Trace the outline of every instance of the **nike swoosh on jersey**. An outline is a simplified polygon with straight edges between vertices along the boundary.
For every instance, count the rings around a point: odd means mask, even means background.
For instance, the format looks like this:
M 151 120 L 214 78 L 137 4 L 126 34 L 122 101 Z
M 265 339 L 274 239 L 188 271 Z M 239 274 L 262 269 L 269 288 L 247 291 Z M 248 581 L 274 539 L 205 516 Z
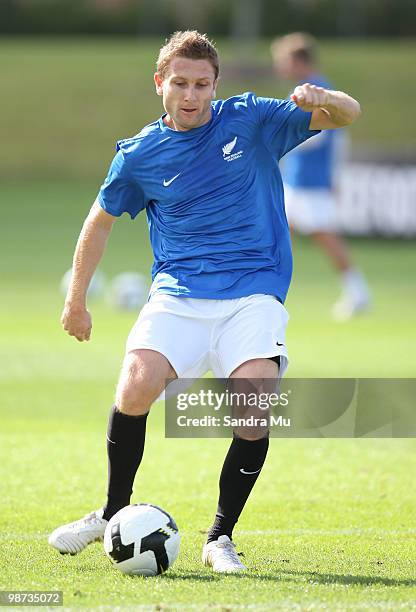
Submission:
M 243 468 L 240 468 L 240 472 L 247 475 L 255 474 L 259 472 L 260 472 L 261 468 L 255 471 L 247 471 Z
M 178 174 L 169 180 L 167 181 L 165 178 L 163 181 L 163 185 L 166 187 L 168 187 L 175 179 L 179 177 L 181 173 L 178 173 Z

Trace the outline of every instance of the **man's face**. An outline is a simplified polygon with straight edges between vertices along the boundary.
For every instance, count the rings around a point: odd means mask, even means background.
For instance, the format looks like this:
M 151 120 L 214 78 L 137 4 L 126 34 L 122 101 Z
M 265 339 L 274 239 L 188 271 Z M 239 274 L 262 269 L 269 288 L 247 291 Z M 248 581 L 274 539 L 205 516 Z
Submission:
M 215 95 L 216 83 L 214 68 L 208 60 L 202 59 L 191 59 L 180 57 L 174 57 L 171 61 L 163 78 L 157 72 L 154 76 L 157 94 L 163 96 L 163 104 L 168 115 L 166 119 L 167 124 L 175 130 L 184 131 L 202 126 L 211 119 L 211 102 Z

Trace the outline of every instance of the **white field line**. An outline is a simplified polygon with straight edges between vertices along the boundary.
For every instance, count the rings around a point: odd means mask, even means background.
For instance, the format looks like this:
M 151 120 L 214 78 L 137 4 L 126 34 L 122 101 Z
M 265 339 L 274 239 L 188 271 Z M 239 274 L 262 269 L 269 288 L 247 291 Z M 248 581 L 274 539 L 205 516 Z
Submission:
M 303 528 L 297 529 L 281 529 L 259 530 L 240 530 L 236 531 L 236 535 L 247 536 L 317 536 L 324 536 L 328 537 L 339 536 L 388 536 L 411 535 L 416 535 L 416 528 L 391 529 L 393 530 L 374 528 L 345 528 L 323 529 Z M 0 541 L 30 541 L 43 540 L 48 538 L 49 532 L 40 533 L 0 532 Z M 194 535 L 200 532 L 187 530 L 181 530 L 182 535 Z

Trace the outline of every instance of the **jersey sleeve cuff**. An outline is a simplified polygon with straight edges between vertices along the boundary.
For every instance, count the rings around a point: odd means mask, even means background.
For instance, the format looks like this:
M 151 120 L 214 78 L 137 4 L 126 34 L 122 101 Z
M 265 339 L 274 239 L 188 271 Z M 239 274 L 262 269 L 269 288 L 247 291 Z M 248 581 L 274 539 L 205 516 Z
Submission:
M 101 194 L 99 193 L 97 197 L 97 201 L 103 210 L 109 214 L 115 217 L 120 217 L 122 213 L 118 211 L 113 210 L 110 205 L 107 204 L 103 199 Z

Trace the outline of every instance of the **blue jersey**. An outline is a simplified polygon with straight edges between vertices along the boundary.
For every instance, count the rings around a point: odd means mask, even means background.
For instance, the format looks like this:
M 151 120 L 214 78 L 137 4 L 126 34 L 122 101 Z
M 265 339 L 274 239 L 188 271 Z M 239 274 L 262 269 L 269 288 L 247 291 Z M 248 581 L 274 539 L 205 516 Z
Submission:
M 292 272 L 292 261 L 289 232 L 285 214 L 282 180 L 276 160 L 303 141 L 319 132 L 309 130 L 311 113 L 305 113 L 290 101 L 256 97 L 252 92 L 213 102 L 210 122 L 189 131 L 176 131 L 164 125 L 163 118 L 145 127 L 137 136 L 117 142 L 117 152 L 97 199 L 103 209 L 116 217 L 127 211 L 133 219 L 142 209 L 146 210 L 154 261 L 152 271 L 153 283 L 151 291 L 192 298 L 222 299 L 237 298 L 259 293 L 274 295 L 283 303 L 287 294 Z
M 325 130 L 316 139 L 299 147 L 285 158 L 282 167 L 282 174 L 285 183 L 294 188 L 313 189 L 331 189 L 333 185 L 333 178 L 335 162 L 335 139 L 338 133 L 334 130 Z M 328 89 L 332 88 L 322 77 L 316 76 L 308 78 L 310 83 Z

